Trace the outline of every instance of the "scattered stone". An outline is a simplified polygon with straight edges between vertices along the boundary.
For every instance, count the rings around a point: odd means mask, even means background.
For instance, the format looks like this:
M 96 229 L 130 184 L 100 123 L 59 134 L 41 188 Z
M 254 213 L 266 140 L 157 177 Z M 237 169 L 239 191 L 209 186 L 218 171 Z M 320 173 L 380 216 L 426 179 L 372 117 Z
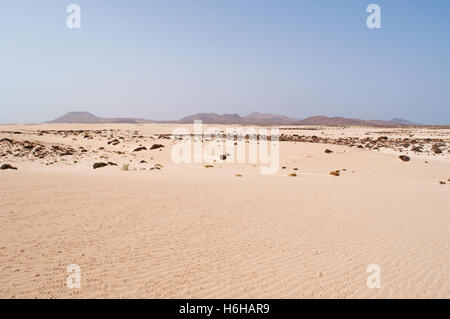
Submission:
M 438 144 L 433 144 L 432 148 L 431 148 L 434 153 L 437 154 L 441 154 L 442 152 L 441 148 L 440 150 L 440 145 Z
M 99 163 L 95 163 L 93 166 L 93 169 L 95 169 L 103 167 L 108 166 L 108 164 L 103 162 L 97 162 Z
M 227 155 L 220 155 L 220 159 L 222 160 L 226 160 L 227 159 Z
M 3 164 L 0 168 L 2 170 L 10 169 L 15 170 L 17 170 L 17 167 L 15 167 L 9 164 Z
M 331 170 L 330 175 L 337 176 L 335 177 L 340 176 L 340 170 L 335 170 L 337 171 L 332 171 Z
M 120 143 L 121 142 L 117 139 L 113 139 L 113 140 L 107 142 L 108 145 L 113 144 L 111 145 L 116 145 Z
M 287 176 L 291 177 L 295 177 L 298 175 L 296 173 L 292 173 Z
M 112 162 L 108 162 L 107 164 L 111 166 L 117 166 L 117 164 Z
M 286 169 L 288 167 L 284 166 L 280 169 Z
M 153 144 L 151 148 L 150 149 L 150 150 L 159 149 L 164 147 L 164 145 L 160 144 Z
M 73 153 L 69 151 L 67 151 L 59 155 L 62 156 L 68 156 L 73 155 Z
M 405 155 L 400 155 L 399 158 L 400 159 L 405 162 L 406 162 L 410 161 L 410 157 Z
M 144 160 L 142 160 L 141 159 L 140 164 L 148 163 Z
M 440 181 L 438 182 L 442 185 L 446 184 L 446 182 L 444 181 Z
M 333 153 L 333 151 L 329 149 L 327 149 L 326 148 L 325 153 L 329 154 Z
M 234 176 L 238 177 L 242 177 L 244 175 L 240 174 L 237 174 Z
M 210 164 L 203 166 L 206 168 L 211 168 L 215 167 L 212 165 L 208 165 Z
M 139 147 L 135 149 L 134 148 L 133 152 L 137 152 L 145 150 L 147 150 L 147 148 L 145 147 Z

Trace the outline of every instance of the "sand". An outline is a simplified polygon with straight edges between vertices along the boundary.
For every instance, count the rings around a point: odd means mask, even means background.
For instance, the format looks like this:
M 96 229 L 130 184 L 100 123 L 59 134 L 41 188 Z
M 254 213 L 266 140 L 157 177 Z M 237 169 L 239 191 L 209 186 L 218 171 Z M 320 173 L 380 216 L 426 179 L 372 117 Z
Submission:
M 282 130 L 282 133 L 336 138 L 347 137 L 431 138 L 431 144 L 441 140 L 443 153 L 400 151 L 388 147 L 377 150 L 325 143 L 280 142 L 280 167 L 287 167 L 272 175 L 260 175 L 258 165 L 216 162 L 211 169 L 201 164 L 174 164 L 169 153 L 174 142 L 157 134 L 170 134 L 176 124 L 123 124 L 81 125 L 47 124 L 0 126 L 0 137 L 15 140 L 11 153 L 0 158 L 0 164 L 10 163 L 19 170 L 0 170 L 0 298 L 450 298 L 450 156 L 449 152 L 450 130 L 423 128 L 315 128 Z M 40 144 L 49 149 L 54 145 L 75 150 L 77 154 L 65 156 L 53 155 L 37 158 L 21 151 L 23 141 Z M 69 289 L 66 285 L 68 264 L 78 264 L 81 269 L 81 289 Z M 379 264 L 381 272 L 381 288 L 369 288 L 366 283 L 370 273 L 366 272 L 368 264 Z M 102 133 L 72 135 L 66 132 L 38 132 L 43 130 L 107 130 Z M 93 163 L 109 161 L 118 165 L 93 170 Z M 118 145 L 107 144 L 113 137 L 123 136 Z M 161 150 L 149 150 L 156 142 L 165 145 Z M 405 163 L 397 157 L 405 153 L 412 159 Z M 138 146 L 145 146 L 148 150 L 133 152 Z M 10 147 L 4 142 L 0 154 Z M 328 173 L 340 170 L 338 177 Z

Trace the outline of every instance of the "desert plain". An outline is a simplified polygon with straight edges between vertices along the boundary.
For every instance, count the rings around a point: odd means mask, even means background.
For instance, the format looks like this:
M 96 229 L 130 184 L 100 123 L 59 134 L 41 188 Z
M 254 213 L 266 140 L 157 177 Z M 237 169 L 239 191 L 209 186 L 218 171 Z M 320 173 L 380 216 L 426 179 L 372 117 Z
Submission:
M 176 164 L 171 157 L 171 149 L 179 141 L 170 136 L 176 127 L 193 128 L 188 124 L 45 124 L 0 126 L 0 265 L 0 298 L 450 298 L 450 129 L 443 127 L 352 127 L 280 126 L 279 169 L 275 174 L 261 175 L 258 163 L 228 163 L 219 157 L 213 164 L 195 163 Z M 77 264 L 81 270 L 81 289 L 70 289 L 66 284 L 69 264 Z M 369 288 L 367 266 L 380 265 L 380 288 Z

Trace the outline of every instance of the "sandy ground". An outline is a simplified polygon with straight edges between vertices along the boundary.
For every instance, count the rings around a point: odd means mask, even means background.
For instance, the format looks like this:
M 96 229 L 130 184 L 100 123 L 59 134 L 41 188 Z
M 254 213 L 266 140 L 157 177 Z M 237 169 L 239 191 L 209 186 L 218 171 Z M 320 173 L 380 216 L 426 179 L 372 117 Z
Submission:
M 390 148 L 375 150 L 332 144 L 293 142 L 280 142 L 280 170 L 274 175 L 259 175 L 259 165 L 216 162 L 212 168 L 205 168 L 203 164 L 176 164 L 171 161 L 170 152 L 174 141 L 157 136 L 171 133 L 175 124 L 115 125 L 74 125 L 48 124 L 0 126 L 0 139 L 7 138 L 15 142 L 2 141 L 0 165 L 9 163 L 19 170 L 0 170 L 0 298 L 335 298 L 450 298 L 450 158 L 449 153 L 450 129 L 314 128 L 303 130 L 284 129 L 283 133 L 338 137 L 430 138 L 441 143 L 442 153 L 415 153 L 405 149 L 403 153 Z M 49 150 L 56 145 L 74 150 L 74 154 L 65 156 L 49 153 L 34 157 L 22 149 L 24 140 Z M 81 289 L 69 289 L 66 285 L 68 264 L 78 264 L 81 269 Z M 381 270 L 381 288 L 369 288 L 365 282 L 371 273 L 366 272 L 368 264 L 378 264 Z M 100 161 L 118 164 L 93 170 L 92 165 Z M 405 163 L 397 157 L 405 153 L 412 159 Z M 165 148 L 149 150 L 154 143 L 164 144 Z M 146 146 L 148 150 L 133 152 L 137 146 Z M 121 141 L 116 145 L 106 143 L 115 138 Z M 338 177 L 328 174 L 334 170 L 341 170 Z M 66 130 L 82 130 L 86 132 L 73 134 Z M 333 150 L 331 154 L 324 153 L 325 149 Z

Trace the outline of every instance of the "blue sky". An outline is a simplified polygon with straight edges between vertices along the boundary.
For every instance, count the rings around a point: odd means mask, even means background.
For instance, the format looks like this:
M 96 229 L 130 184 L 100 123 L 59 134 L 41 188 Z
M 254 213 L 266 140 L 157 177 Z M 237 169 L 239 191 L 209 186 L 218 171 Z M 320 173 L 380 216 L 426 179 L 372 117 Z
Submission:
M 37 122 L 52 119 L 69 111 L 89 111 L 100 116 L 130 116 L 161 120 L 178 118 L 199 112 L 237 113 L 243 115 L 254 111 L 278 113 L 301 118 L 313 115 L 356 117 L 367 119 L 388 119 L 399 116 L 420 123 L 450 124 L 450 1 L 402 0 L 391 1 L 335 0 L 296 1 L 232 0 L 129 0 L 71 0 L 0 0 L 0 123 Z M 380 4 L 382 29 L 368 29 L 366 25 L 366 6 L 372 3 Z M 81 30 L 68 29 L 66 8 L 71 2 L 81 6 Z

